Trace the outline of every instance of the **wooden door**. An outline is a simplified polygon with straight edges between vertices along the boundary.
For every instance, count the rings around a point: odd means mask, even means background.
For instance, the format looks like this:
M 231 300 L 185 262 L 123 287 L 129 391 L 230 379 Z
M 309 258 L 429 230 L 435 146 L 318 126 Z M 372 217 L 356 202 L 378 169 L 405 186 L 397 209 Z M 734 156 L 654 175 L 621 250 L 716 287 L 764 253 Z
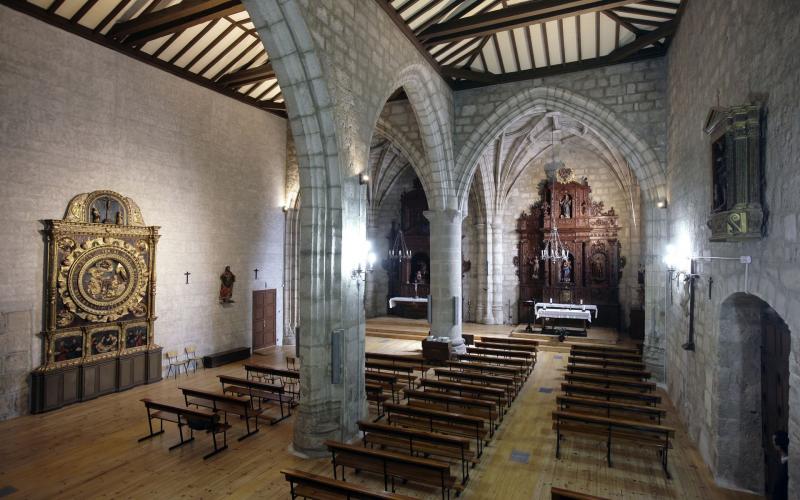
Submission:
M 253 350 L 276 345 L 276 289 L 263 290 L 253 291 L 253 305 L 252 346 Z
M 765 493 L 770 496 L 778 480 L 781 466 L 779 456 L 772 443 L 772 437 L 776 431 L 788 431 L 789 356 L 790 348 L 790 334 L 787 326 L 774 311 L 770 310 L 762 315 L 762 347 L 761 351 L 762 399 L 762 435 L 765 460 Z

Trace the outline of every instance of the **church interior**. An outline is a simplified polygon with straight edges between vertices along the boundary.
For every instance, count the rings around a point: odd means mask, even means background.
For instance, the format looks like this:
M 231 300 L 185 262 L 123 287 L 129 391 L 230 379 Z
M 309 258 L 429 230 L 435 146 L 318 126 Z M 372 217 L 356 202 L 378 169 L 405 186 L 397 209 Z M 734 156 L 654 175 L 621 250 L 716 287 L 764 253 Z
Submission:
M 18 498 L 523 499 L 799 499 L 800 493 L 800 213 L 800 3 L 786 0 L 0 0 L 0 394 L 0 497 Z

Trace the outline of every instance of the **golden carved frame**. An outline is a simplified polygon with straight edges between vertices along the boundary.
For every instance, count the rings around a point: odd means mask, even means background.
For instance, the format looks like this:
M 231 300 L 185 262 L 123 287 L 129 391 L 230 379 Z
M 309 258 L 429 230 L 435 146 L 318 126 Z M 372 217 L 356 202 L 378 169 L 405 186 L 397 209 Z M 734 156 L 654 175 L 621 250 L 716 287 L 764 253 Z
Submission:
M 134 201 L 113 191 L 103 190 L 76 195 L 69 203 L 64 219 L 43 221 L 47 247 L 44 339 L 45 365 L 40 368 L 46 370 L 117 356 L 121 354 L 156 349 L 152 327 L 155 320 L 156 270 L 156 245 L 159 239 L 158 226 L 146 226 L 138 206 Z M 56 340 L 83 332 L 83 357 L 56 363 Z M 103 294 L 99 301 L 93 301 L 84 289 L 84 279 L 91 279 L 92 272 L 103 259 L 114 265 L 108 276 L 103 276 Z M 91 354 L 91 335 L 102 329 L 117 329 L 117 347 L 104 353 Z M 98 198 L 115 205 L 116 211 L 112 221 L 98 222 L 90 222 L 96 213 L 91 211 Z M 147 327 L 147 344 L 126 350 L 126 335 L 129 329 L 138 326 Z M 118 272 L 122 277 L 121 283 L 116 280 Z M 85 265 L 85 269 L 75 269 L 80 264 Z

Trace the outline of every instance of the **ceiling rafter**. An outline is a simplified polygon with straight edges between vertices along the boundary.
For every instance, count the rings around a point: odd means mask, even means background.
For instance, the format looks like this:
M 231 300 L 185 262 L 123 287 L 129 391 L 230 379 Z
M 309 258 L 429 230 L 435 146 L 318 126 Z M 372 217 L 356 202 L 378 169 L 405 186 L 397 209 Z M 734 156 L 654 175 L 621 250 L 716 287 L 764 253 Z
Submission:
M 236 71 L 223 76 L 216 81 L 226 87 L 238 88 L 252 83 L 259 82 L 276 77 L 273 67 L 269 62 L 253 68 Z
M 637 0 L 574 0 L 570 1 L 560 0 L 539 0 L 516 4 L 507 8 L 442 23 L 433 26 L 419 34 L 423 44 L 427 46 L 465 38 L 490 34 L 532 24 L 544 23 L 578 15 L 621 7 L 635 2 Z
M 178 31 L 183 31 L 191 27 L 205 22 L 222 18 L 228 15 L 239 13 L 246 10 L 240 0 L 185 0 L 180 3 L 157 11 L 144 14 L 125 22 L 114 25 L 109 32 L 110 36 L 126 44 L 139 45 L 144 43 Z

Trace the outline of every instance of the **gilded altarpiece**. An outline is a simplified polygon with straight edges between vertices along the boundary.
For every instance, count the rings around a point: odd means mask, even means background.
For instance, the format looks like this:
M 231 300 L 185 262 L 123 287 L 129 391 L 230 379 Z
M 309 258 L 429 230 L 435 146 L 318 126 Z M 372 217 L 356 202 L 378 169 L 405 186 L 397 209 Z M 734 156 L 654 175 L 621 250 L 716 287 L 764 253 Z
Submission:
M 159 238 L 157 226 L 146 226 L 139 208 L 134 201 L 113 191 L 97 191 L 78 195 L 70 201 L 64 220 L 43 220 L 46 245 L 44 355 L 45 363 L 33 372 L 32 412 L 43 411 L 161 379 L 161 348 L 154 343 L 153 332 L 156 287 L 155 272 L 156 245 Z
M 618 327 L 620 319 L 619 284 L 624 260 L 620 253 L 618 216 L 613 208 L 606 210 L 602 202 L 593 202 L 588 178 L 576 179 L 570 168 L 559 168 L 554 178 L 540 184 L 539 200 L 533 204 L 529 211 L 524 212 L 517 218 L 517 231 L 519 238 L 517 255 L 513 259 L 519 280 L 518 318 L 522 321 L 528 317 L 529 307 L 524 301 L 571 303 L 582 302 L 599 306 L 597 324 Z M 544 239 L 550 234 L 554 223 L 557 227 L 560 238 L 570 255 L 567 262 L 547 262 L 540 259 Z

